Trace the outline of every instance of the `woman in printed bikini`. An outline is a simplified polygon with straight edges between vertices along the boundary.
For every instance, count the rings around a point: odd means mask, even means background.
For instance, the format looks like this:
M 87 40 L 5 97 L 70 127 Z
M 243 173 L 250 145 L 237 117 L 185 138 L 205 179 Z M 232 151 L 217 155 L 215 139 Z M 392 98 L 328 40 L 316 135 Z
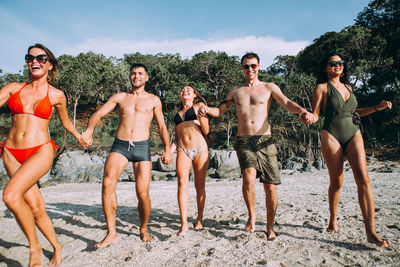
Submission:
M 203 100 L 192 86 L 184 86 L 180 93 L 181 105 L 180 111 L 176 114 L 174 119 L 175 125 L 175 140 L 171 147 L 171 152 L 177 150 L 176 168 L 178 177 L 178 201 L 182 224 L 177 235 L 181 236 L 185 235 L 188 230 L 187 216 L 188 210 L 188 193 L 189 175 L 192 163 L 193 164 L 194 180 L 197 196 L 197 200 L 198 216 L 194 228 L 199 231 L 203 227 L 202 223 L 205 200 L 206 196 L 205 189 L 205 179 L 209 161 L 208 148 L 206 141 L 203 135 L 209 134 L 209 121 L 207 116 L 197 116 L 198 111 L 201 104 L 197 102 Z
M 46 212 L 44 200 L 37 185 L 37 181 L 46 174 L 52 165 L 54 156 L 53 152 L 57 147 L 50 138 L 48 130 L 51 116 L 55 109 L 64 128 L 79 141 L 80 135 L 73 125 L 68 116 L 66 108 L 66 99 L 64 93 L 48 84 L 54 82 L 58 64 L 56 59 L 51 51 L 41 44 L 36 44 L 29 47 L 25 60 L 28 65 L 31 81 L 24 83 L 11 82 L 0 90 L 0 107 L 7 102 L 12 115 L 12 124 L 7 139 L 0 146 L 5 168 L 10 178 L 3 192 L 3 199 L 7 207 L 11 210 L 29 242 L 30 252 L 29 266 L 42 266 L 42 250 L 35 229 L 35 224 L 53 246 L 54 250 L 53 256 L 48 266 L 58 265 L 61 261 L 62 248 L 58 240 L 51 220 Z

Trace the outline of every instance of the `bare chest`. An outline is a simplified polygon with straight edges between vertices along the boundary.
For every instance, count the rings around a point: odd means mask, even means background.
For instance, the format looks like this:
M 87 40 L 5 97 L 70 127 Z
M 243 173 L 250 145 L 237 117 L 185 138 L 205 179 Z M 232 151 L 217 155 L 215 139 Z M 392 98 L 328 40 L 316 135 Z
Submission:
M 122 114 L 127 114 L 131 115 L 138 114 L 147 114 L 152 115 L 152 112 L 154 108 L 154 102 L 147 98 L 135 97 L 131 97 L 119 103 L 119 109 Z
M 265 90 L 249 88 L 244 88 L 239 90 L 234 94 L 236 105 L 239 107 L 260 107 L 267 106 L 271 95 L 269 91 Z

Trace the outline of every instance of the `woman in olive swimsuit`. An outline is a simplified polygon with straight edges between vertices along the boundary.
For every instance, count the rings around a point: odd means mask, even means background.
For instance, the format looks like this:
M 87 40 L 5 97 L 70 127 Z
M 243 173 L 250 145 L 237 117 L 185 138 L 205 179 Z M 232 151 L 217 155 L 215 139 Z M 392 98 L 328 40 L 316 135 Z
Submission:
M 347 78 L 347 67 L 343 57 L 337 53 L 332 53 L 322 62 L 319 76 L 316 87 L 313 94 L 312 107 L 314 118 L 311 124 L 318 120 L 321 108 L 325 116 L 325 122 L 321 134 L 321 147 L 322 153 L 328 168 L 330 179 L 330 185 L 328 190 L 330 214 L 330 219 L 327 232 L 338 232 L 337 217 L 337 210 L 340 197 L 340 192 L 343 182 L 343 166 L 345 153 L 351 166 L 358 190 L 358 197 L 364 221 L 368 242 L 381 246 L 388 246 L 389 242 L 383 239 L 376 233 L 375 226 L 375 208 L 373 195 L 367 169 L 366 157 L 363 139 L 360 129 L 360 116 L 366 116 L 376 111 L 391 108 L 392 104 L 390 101 L 381 101 L 378 105 L 365 108 L 357 108 L 357 101 Z
M 193 165 L 194 175 L 194 179 L 197 197 L 197 205 L 198 211 L 197 220 L 194 228 L 198 230 L 202 229 L 202 220 L 206 194 L 205 191 L 205 179 L 209 161 L 208 148 L 206 141 L 203 135 L 209 134 L 209 121 L 207 116 L 197 116 L 198 111 L 201 103 L 197 103 L 201 98 L 195 89 L 190 86 L 184 86 L 180 93 L 181 103 L 180 111 L 176 113 L 175 120 L 175 140 L 171 147 L 171 151 L 177 150 L 176 168 L 178 177 L 178 201 L 182 223 L 177 236 L 183 236 L 188 230 L 187 216 L 188 212 L 188 192 L 189 176 L 191 165 Z

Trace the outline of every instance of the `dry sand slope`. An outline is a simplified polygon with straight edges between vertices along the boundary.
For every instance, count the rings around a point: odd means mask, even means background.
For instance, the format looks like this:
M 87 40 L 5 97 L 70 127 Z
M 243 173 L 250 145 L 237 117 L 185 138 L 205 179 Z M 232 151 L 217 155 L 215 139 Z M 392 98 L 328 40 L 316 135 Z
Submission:
M 394 173 L 384 173 L 370 172 L 376 204 L 376 225 L 378 233 L 392 242 L 389 249 L 378 248 L 367 243 L 361 214 L 358 204 L 356 187 L 350 171 L 346 171 L 341 201 L 339 205 L 339 221 L 340 231 L 337 235 L 325 232 L 329 215 L 327 195 L 328 177 L 326 169 L 312 173 L 282 173 L 282 184 L 278 188 L 279 201 L 275 229 L 279 236 L 275 241 L 267 241 L 265 231 L 265 199 L 261 184 L 256 183 L 257 232 L 249 234 L 243 230 L 247 217 L 247 213 L 241 191 L 241 181 L 228 180 L 208 182 L 206 186 L 207 196 L 204 220 L 205 229 L 195 232 L 192 226 L 185 237 L 176 237 L 180 223 L 176 195 L 176 182 L 151 182 L 152 211 L 149 226 L 150 232 L 156 239 L 149 243 L 142 243 L 139 238 L 139 219 L 137 215 L 137 200 L 135 196 L 134 184 L 129 182 L 119 182 L 117 190 L 119 204 L 117 225 L 119 237 L 117 242 L 106 248 L 97 250 L 92 249 L 93 244 L 102 239 L 106 231 L 100 196 L 101 184 L 62 184 L 41 189 L 47 204 L 48 214 L 52 219 L 59 238 L 64 247 L 62 266 L 262 266 L 400 266 L 400 228 L 399 224 L 400 212 L 400 173 L 398 167 Z M 28 253 L 27 240 L 2 201 L 0 207 L 0 266 L 26 266 L 28 262 Z M 189 218 L 192 223 L 196 217 L 195 191 L 192 183 L 189 189 Z M 43 246 L 43 260 L 46 265 L 51 256 L 52 248 L 41 234 L 40 239 Z

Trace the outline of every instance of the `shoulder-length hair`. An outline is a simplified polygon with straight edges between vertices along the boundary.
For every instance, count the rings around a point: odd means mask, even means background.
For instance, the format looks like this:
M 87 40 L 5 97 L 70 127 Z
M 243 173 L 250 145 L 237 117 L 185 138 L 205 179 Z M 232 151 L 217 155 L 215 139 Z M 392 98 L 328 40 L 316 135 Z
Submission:
M 44 50 L 46 54 L 48 57 L 49 62 L 52 64 L 52 68 L 48 73 L 48 77 L 47 79 L 49 83 L 54 83 L 56 79 L 56 77 L 58 70 L 58 62 L 56 58 L 52 52 L 45 46 L 39 43 L 36 43 L 28 48 L 27 52 L 28 54 L 30 50 L 34 48 L 38 48 Z M 31 80 L 31 73 L 29 73 Z
M 207 104 L 205 99 L 201 96 L 195 88 L 194 86 L 188 85 L 183 86 L 185 87 L 189 87 L 193 89 L 195 96 L 195 100 L 194 98 L 193 104 L 200 103 L 198 102 L 202 102 L 206 104 Z M 182 100 L 181 102 L 180 100 L 179 106 L 179 110 L 182 110 L 183 108 Z

